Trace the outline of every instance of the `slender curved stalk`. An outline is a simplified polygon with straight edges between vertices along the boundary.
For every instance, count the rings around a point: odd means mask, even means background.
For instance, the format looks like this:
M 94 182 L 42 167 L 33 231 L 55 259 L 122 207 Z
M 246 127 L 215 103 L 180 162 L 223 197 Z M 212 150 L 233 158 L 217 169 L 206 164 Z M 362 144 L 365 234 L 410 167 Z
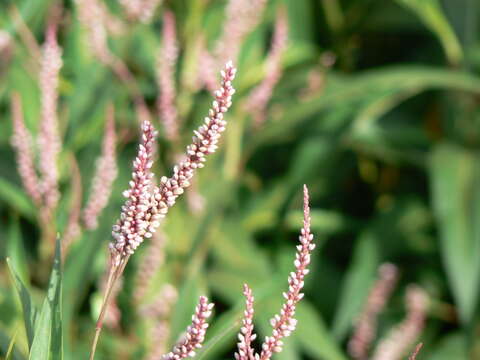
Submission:
M 118 273 L 118 267 L 112 263 L 109 273 L 106 290 L 104 296 L 100 313 L 96 324 L 95 333 L 93 341 L 90 355 L 89 360 L 93 360 L 101 331 L 103 327 L 103 322 L 106 312 L 111 293 L 119 274 Z

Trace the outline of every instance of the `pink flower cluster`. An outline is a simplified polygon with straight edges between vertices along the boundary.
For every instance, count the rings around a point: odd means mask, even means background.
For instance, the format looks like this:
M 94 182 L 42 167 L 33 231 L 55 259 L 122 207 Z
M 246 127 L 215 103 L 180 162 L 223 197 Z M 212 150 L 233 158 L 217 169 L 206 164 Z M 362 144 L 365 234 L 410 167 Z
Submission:
M 265 110 L 268 103 L 272 96 L 275 87 L 282 75 L 281 58 L 287 46 L 288 34 L 288 26 L 287 15 L 284 9 L 280 9 L 276 21 L 274 34 L 272 40 L 271 48 L 266 63 L 265 79 L 253 90 L 248 99 L 248 109 L 254 118 L 254 126 L 259 127 L 262 125 L 266 118 Z
M 377 327 L 377 317 L 383 310 L 391 294 L 395 287 L 398 277 L 398 270 L 395 265 L 388 263 L 384 263 L 379 267 L 378 272 L 379 277 L 371 290 L 364 307 L 356 323 L 354 333 L 349 342 L 348 347 L 349 352 L 353 359 L 362 360 L 367 359 L 368 355 L 369 347 L 376 335 Z
M 254 325 L 253 326 L 254 306 L 254 299 L 252 291 L 246 283 L 244 286 L 244 295 L 246 299 L 246 305 L 242 322 L 242 326 L 238 335 L 239 342 L 237 343 L 238 351 L 235 355 L 235 360 L 252 360 L 258 357 L 258 353 L 256 356 L 251 344 L 256 338 L 256 334 L 253 333 Z
M 15 148 L 17 155 L 17 167 L 25 190 L 37 206 L 40 206 L 42 202 L 42 195 L 39 189 L 39 181 L 36 170 L 34 158 L 33 140 L 30 133 L 26 127 L 24 122 L 22 108 L 19 95 L 14 93 L 11 100 L 13 127 L 13 135 L 11 139 L 12 146 Z
M 256 360 L 254 359 L 266 360 L 270 359 L 274 353 L 282 352 L 283 344 L 282 339 L 289 336 L 295 329 L 297 321 L 294 317 L 297 303 L 302 299 L 304 295 L 301 291 L 303 289 L 305 276 L 309 273 L 310 255 L 315 247 L 310 229 L 310 214 L 308 188 L 304 184 L 304 219 L 300 237 L 299 236 L 300 243 L 297 247 L 296 258 L 294 262 L 296 271 L 291 273 L 288 279 L 289 286 L 288 291 L 282 294 L 286 301 L 283 305 L 280 314 L 271 319 L 271 324 L 273 328 L 273 332 L 271 336 L 267 336 L 262 346 L 261 355 L 255 354 L 251 346 L 251 342 L 256 338 L 253 332 L 253 298 L 251 290 L 245 284 L 244 293 L 246 297 L 246 309 L 244 313 L 243 325 L 239 335 L 238 351 L 235 355 L 236 360 Z
M 40 191 L 43 195 L 44 199 L 44 204 L 47 214 L 53 212 L 57 205 L 59 199 L 58 180 L 58 168 L 57 161 L 61 148 L 60 136 L 58 132 L 57 106 L 58 98 L 59 71 L 62 65 L 61 51 L 56 39 L 56 30 L 55 26 L 50 26 L 47 30 L 46 37 L 46 41 L 43 47 L 43 54 L 40 77 L 41 103 L 41 119 L 38 137 L 38 147 L 43 150 L 39 152 L 39 169 L 42 176 L 40 180 Z
M 231 83 L 235 76 L 236 70 L 229 61 L 221 73 L 222 81 L 220 89 L 215 92 L 215 99 L 209 112 L 209 116 L 205 118 L 204 124 L 194 132 L 193 143 L 188 146 L 185 159 L 174 167 L 174 172 L 172 178 L 161 177 L 159 186 L 152 186 L 153 173 L 151 172 L 154 140 L 156 132 L 149 121 L 145 121 L 142 127 L 142 140 L 137 157 L 134 162 L 134 167 L 130 189 L 123 193 L 127 200 L 123 207 L 120 218 L 114 226 L 112 233 L 115 241 L 110 244 L 111 252 L 116 266 L 126 262 L 128 258 L 142 242 L 146 238 L 150 238 L 158 226 L 160 219 L 164 217 L 170 208 L 189 185 L 196 169 L 203 167 L 207 156 L 215 151 L 221 134 L 225 129 L 226 123 L 224 116 L 230 106 L 234 90 Z
M 187 329 L 185 339 L 174 347 L 173 351 L 163 356 L 162 359 L 167 360 L 178 360 L 195 356 L 195 351 L 200 348 L 204 340 L 206 331 L 208 327 L 207 318 L 210 317 L 214 304 L 212 303 L 208 303 L 208 299 L 202 295 L 199 300 L 199 303 L 196 308 L 195 313 L 192 317 L 192 324 Z
M 37 206 L 41 207 L 41 218 L 44 223 L 48 223 L 56 209 L 60 194 L 58 188 L 58 169 L 57 160 L 62 146 L 58 129 L 57 110 L 59 74 L 62 65 L 61 50 L 56 39 L 56 26 L 51 23 L 46 32 L 46 40 L 43 46 L 40 74 L 39 78 L 41 97 L 41 118 L 37 141 L 38 148 L 40 149 L 38 163 L 39 177 L 36 172 L 33 140 L 24 123 L 23 115 L 19 96 L 13 95 L 12 100 L 13 130 L 12 144 L 16 150 L 18 167 L 25 189 Z
M 379 343 L 373 355 L 372 360 L 401 360 L 409 348 L 423 331 L 425 324 L 426 313 L 428 308 L 428 296 L 423 289 L 412 284 L 407 290 L 406 297 L 407 316 L 402 322 L 391 330 L 388 336 Z

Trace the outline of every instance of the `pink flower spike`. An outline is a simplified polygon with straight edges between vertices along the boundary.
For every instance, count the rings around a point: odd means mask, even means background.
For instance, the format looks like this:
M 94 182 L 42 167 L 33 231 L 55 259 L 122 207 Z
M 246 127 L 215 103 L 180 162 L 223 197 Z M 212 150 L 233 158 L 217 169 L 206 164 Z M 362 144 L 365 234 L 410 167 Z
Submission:
M 426 314 L 428 306 L 428 296 L 422 288 L 414 285 L 410 285 L 407 290 L 406 297 L 407 317 L 398 325 L 392 329 L 386 338 L 380 341 L 371 360 L 401 360 L 410 347 L 423 331 L 425 323 Z
M 42 203 L 42 195 L 39 189 L 39 181 L 35 168 L 33 142 L 32 137 L 25 125 L 23 115 L 21 101 L 19 95 L 15 93 L 11 98 L 11 107 L 13 126 L 13 134 L 11 140 L 12 145 L 16 151 L 17 155 L 17 165 L 19 174 L 26 192 L 32 199 L 34 203 L 39 207 Z
M 105 128 L 101 154 L 96 161 L 96 168 L 92 183 L 88 200 L 83 213 L 83 221 L 86 228 L 92 230 L 98 228 L 98 217 L 107 204 L 111 193 L 113 184 L 117 176 L 116 154 L 115 151 L 116 142 L 115 123 L 115 117 L 113 105 L 110 105 L 107 109 Z
M 154 142 L 157 133 L 149 121 L 145 121 L 142 126 L 142 142 L 139 147 L 137 156 L 133 163 L 133 168 L 132 179 L 130 182 L 130 188 L 123 193 L 127 199 L 122 208 L 120 218 L 114 226 L 112 232 L 115 242 L 110 242 L 110 249 L 113 260 L 113 265 L 117 266 L 125 262 L 129 255 L 133 254 L 136 248 L 143 242 L 144 238 L 150 238 L 152 235 L 151 225 L 159 220 L 159 214 L 148 210 L 152 208 L 151 203 L 151 191 L 153 174 L 151 168 L 153 164 Z
M 142 128 L 143 133 L 142 140 L 137 157 L 133 163 L 134 169 L 129 189 L 123 193 L 127 200 L 122 209 L 120 218 L 114 226 L 112 233 L 115 241 L 110 243 L 111 254 L 114 259 L 113 263 L 115 267 L 126 263 L 129 257 L 142 242 L 146 238 L 150 238 L 159 226 L 160 221 L 174 204 L 176 200 L 190 184 L 197 168 L 203 168 L 207 156 L 215 151 L 221 134 L 225 129 L 226 123 L 224 115 L 231 105 L 232 96 L 235 91 L 230 83 L 235 77 L 236 70 L 230 61 L 222 72 L 222 83 L 220 89 L 215 92 L 215 99 L 203 125 L 194 132 L 193 143 L 187 147 L 186 158 L 174 167 L 174 175 L 170 178 L 162 177 L 159 186 L 152 189 L 151 181 L 153 176 L 151 171 L 154 140 L 156 132 L 149 121 L 144 122 Z
M 61 49 L 58 45 L 56 38 L 56 26 L 50 25 L 47 30 L 46 35 L 46 40 L 43 49 L 40 77 L 41 105 L 41 118 L 38 136 L 39 156 L 39 168 L 41 176 L 40 189 L 43 196 L 45 209 L 45 215 L 48 219 L 56 207 L 60 196 L 58 186 L 58 169 L 57 162 L 61 147 L 61 142 L 58 129 L 57 108 L 58 96 L 59 74 L 62 64 L 61 53 Z
M 253 323 L 254 307 L 253 308 L 254 298 L 251 290 L 246 283 L 244 286 L 244 294 L 246 298 L 246 307 L 244 313 L 244 317 L 242 321 L 242 327 L 238 335 L 239 341 L 237 345 L 239 351 L 235 355 L 235 360 L 255 360 L 257 355 L 255 354 L 254 350 L 251 345 L 252 341 L 254 341 L 257 335 L 253 333 L 254 327 Z
M 348 344 L 348 349 L 349 353 L 353 359 L 360 360 L 367 359 L 370 345 L 375 338 L 377 330 L 377 318 L 384 308 L 394 289 L 398 279 L 398 270 L 395 265 L 388 263 L 383 263 L 378 270 L 378 279 L 370 291 L 364 307 L 356 321 L 354 333 L 351 338 Z
M 195 351 L 202 346 L 208 325 L 206 321 L 211 314 L 214 304 L 212 303 L 208 303 L 208 298 L 201 296 L 194 315 L 192 317 L 192 324 L 187 329 L 184 340 L 177 344 L 171 352 L 163 356 L 162 359 L 167 360 L 177 360 L 195 356 Z
M 260 355 L 260 360 L 266 360 L 271 358 L 274 353 L 281 352 L 283 344 L 282 339 L 289 336 L 296 326 L 296 321 L 294 317 L 297 303 L 304 297 L 301 291 L 304 285 L 304 280 L 305 276 L 308 272 L 308 266 L 310 262 L 310 253 L 314 250 L 313 235 L 310 230 L 310 219 L 309 196 L 307 187 L 304 184 L 304 214 L 303 227 L 299 238 L 300 243 L 297 249 L 296 258 L 294 262 L 296 270 L 292 272 L 288 279 L 289 286 L 288 290 L 284 295 L 286 301 L 283 305 L 280 314 L 271 319 L 273 330 L 272 336 L 267 336 L 262 346 L 262 351 Z
M 160 90 L 160 94 L 157 103 L 159 115 L 164 125 L 167 138 L 173 140 L 178 139 L 178 129 L 179 127 L 176 107 L 174 102 L 176 97 L 175 76 L 175 68 L 178 56 L 178 49 L 176 37 L 175 20 L 174 14 L 170 11 L 165 11 L 163 19 L 163 44 L 161 50 L 157 56 L 157 83 Z
M 288 24 L 286 11 L 282 8 L 281 8 L 278 13 L 270 52 L 266 61 L 266 75 L 262 82 L 254 89 L 249 97 L 247 108 L 254 118 L 254 126 L 258 128 L 263 124 L 266 118 L 265 111 L 268 103 L 272 96 L 274 88 L 282 76 L 281 59 L 284 52 L 287 46 L 288 34 Z

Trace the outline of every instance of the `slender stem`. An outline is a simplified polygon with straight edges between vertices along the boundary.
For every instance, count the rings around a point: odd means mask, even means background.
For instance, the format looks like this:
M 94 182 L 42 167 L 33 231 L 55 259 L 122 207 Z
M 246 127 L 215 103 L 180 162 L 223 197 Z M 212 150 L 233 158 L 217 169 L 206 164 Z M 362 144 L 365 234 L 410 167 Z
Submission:
M 103 326 L 103 322 L 106 312 L 111 293 L 116 281 L 121 273 L 118 272 L 119 267 L 112 264 L 110 267 L 106 290 L 105 292 L 103 301 L 101 309 L 96 325 L 94 340 L 93 341 L 90 355 L 89 360 L 93 360 L 98 342 L 99 337 Z

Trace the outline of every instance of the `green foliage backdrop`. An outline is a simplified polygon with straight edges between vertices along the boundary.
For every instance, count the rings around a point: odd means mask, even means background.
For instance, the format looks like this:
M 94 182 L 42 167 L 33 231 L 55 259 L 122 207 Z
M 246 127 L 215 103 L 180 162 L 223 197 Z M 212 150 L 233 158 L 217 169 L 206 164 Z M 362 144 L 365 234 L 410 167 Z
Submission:
M 174 344 L 188 323 L 199 295 L 207 294 L 216 305 L 205 347 L 196 356 L 202 360 L 232 359 L 243 307 L 242 284 L 249 283 L 256 296 L 256 328 L 261 338 L 269 333 L 269 319 L 279 311 L 301 224 L 301 188 L 306 183 L 311 192 L 312 228 L 317 246 L 306 282 L 306 297 L 297 310 L 298 327 L 276 359 L 348 359 L 347 341 L 382 262 L 396 263 L 402 276 L 379 322 L 378 338 L 384 337 L 405 315 L 404 295 L 407 284 L 418 283 L 430 296 L 426 325 L 418 341 L 425 343 L 418 359 L 480 359 L 478 303 L 480 275 L 480 25 L 480 2 L 472 0 L 269 0 L 260 22 L 246 38 L 239 55 L 233 109 L 227 114 L 228 126 L 218 151 L 196 176 L 196 188 L 204 203 L 202 210 L 194 212 L 183 197 L 161 225 L 166 241 L 164 263 L 155 275 L 143 302 L 150 303 L 165 282 L 174 285 L 179 295 L 170 312 L 171 326 L 168 346 Z M 85 204 L 103 136 L 106 107 L 114 104 L 119 174 L 97 231 L 83 231 L 71 247 L 60 270 L 60 257 L 44 257 L 38 211 L 23 189 L 12 147 L 11 94 L 19 93 L 28 129 L 36 135 L 40 119 L 39 48 L 56 3 L 52 0 L 3 0 L 0 4 L 0 28 L 10 35 L 10 43 L 0 51 L 0 306 L 0 354 L 11 359 L 87 359 L 102 296 L 100 284 L 107 262 L 111 228 L 119 213 L 138 142 L 139 127 L 129 87 L 93 56 L 85 30 L 79 22 L 77 2 L 64 0 L 58 40 L 63 50 L 63 65 L 60 76 L 59 124 L 63 145 L 59 161 L 61 198 L 54 227 L 61 241 L 77 195 Z M 176 68 L 177 108 L 183 122 L 180 141 L 173 143 L 166 138 L 161 119 L 154 115 L 154 125 L 160 131 L 155 173 L 169 176 L 175 157 L 190 141 L 192 129 L 200 125 L 212 98 L 208 92 L 195 85 L 200 72 L 221 70 L 201 67 L 198 48 L 202 38 L 210 48 L 221 34 L 226 1 L 208 0 L 163 1 L 150 24 L 127 21 L 117 0 L 104 0 L 110 12 L 126 23 L 123 33 L 109 37 L 109 48 L 128 66 L 153 115 L 158 90 L 155 80 L 156 55 L 162 40 L 162 13 L 170 8 L 176 16 L 180 55 Z M 147 240 L 129 262 L 117 303 L 121 311 L 120 326 L 103 331 L 96 358 L 142 359 L 156 343 L 151 331 L 156 319 L 140 316 L 133 300 L 136 278 L 150 247 Z M 285 7 L 289 26 L 289 41 L 281 61 L 282 74 L 268 105 L 266 122 L 258 129 L 245 103 L 250 92 L 266 76 L 266 58 L 278 8 Z M 82 193 L 74 184 L 75 163 L 81 173 Z

